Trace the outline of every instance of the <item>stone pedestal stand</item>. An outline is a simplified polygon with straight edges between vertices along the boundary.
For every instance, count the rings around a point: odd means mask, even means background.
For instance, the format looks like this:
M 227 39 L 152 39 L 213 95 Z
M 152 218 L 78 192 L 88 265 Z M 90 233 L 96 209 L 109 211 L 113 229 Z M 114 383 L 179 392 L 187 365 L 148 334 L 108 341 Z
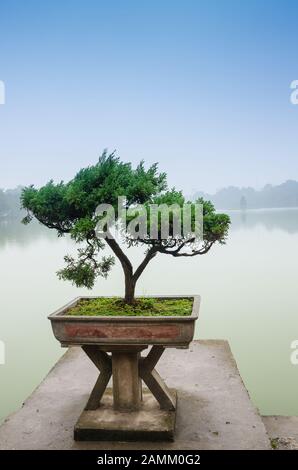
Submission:
M 155 369 L 155 367 L 166 347 L 177 348 L 188 348 L 193 338 L 195 323 L 199 315 L 200 296 L 153 296 L 161 300 L 188 299 L 192 301 L 191 315 L 143 316 L 106 315 L 82 316 L 69 315 L 69 310 L 81 300 L 87 300 L 95 297 L 78 297 L 49 316 L 54 334 L 63 347 L 80 346 L 99 370 L 100 374 L 84 410 L 75 426 L 74 436 L 76 440 L 115 440 L 119 441 L 138 440 L 173 440 L 176 414 L 176 390 L 169 390 Z M 142 352 L 150 346 L 151 348 L 147 356 L 142 357 Z M 111 378 L 113 388 L 106 388 Z M 142 391 L 142 381 L 147 386 Z
M 98 345 L 83 345 L 82 348 L 100 372 L 99 376 L 92 391 L 85 408 L 75 426 L 74 433 L 75 440 L 130 440 L 134 441 L 141 440 L 174 440 L 174 434 L 176 411 L 176 391 L 169 389 L 155 369 L 157 363 L 166 348 L 161 345 L 154 345 L 146 357 L 141 357 L 141 351 L 149 347 L 145 345 L 108 345 L 104 346 Z M 112 389 L 107 386 L 112 376 Z M 146 384 L 147 389 L 142 390 L 142 381 Z

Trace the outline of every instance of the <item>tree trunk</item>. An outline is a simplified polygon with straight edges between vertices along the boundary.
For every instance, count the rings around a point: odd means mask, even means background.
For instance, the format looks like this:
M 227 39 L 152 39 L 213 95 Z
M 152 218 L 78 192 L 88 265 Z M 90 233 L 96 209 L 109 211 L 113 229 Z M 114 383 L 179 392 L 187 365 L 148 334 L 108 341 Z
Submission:
M 125 303 L 130 304 L 134 303 L 135 287 L 136 282 L 134 281 L 133 276 L 129 273 L 125 273 Z
M 105 238 L 107 243 L 120 261 L 124 272 L 125 280 L 125 297 L 124 299 L 125 303 L 130 304 L 134 303 L 135 299 L 135 289 L 136 283 L 142 273 L 151 259 L 157 254 L 158 249 L 154 245 L 149 249 L 145 257 L 134 273 L 133 272 L 133 267 L 130 261 L 116 241 L 109 233 L 109 237 Z

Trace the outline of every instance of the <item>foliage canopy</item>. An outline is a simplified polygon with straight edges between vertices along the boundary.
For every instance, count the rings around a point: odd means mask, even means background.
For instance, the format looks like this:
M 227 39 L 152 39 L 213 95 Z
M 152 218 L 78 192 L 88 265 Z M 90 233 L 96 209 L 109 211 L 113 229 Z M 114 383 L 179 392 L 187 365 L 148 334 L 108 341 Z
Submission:
M 51 180 L 44 186 L 38 189 L 32 185 L 23 189 L 21 197 L 21 203 L 27 214 L 23 221 L 26 225 L 34 218 L 47 227 L 57 231 L 58 236 L 69 234 L 79 245 L 77 259 L 69 255 L 65 256 L 66 266 L 58 272 L 59 278 L 72 281 L 76 286 L 92 288 L 97 276 L 106 277 L 115 261 L 114 255 L 120 260 L 125 276 L 125 302 L 133 303 L 136 282 L 149 262 L 158 253 L 169 254 L 175 257 L 201 255 L 207 253 L 216 242 L 222 244 L 226 241 L 230 220 L 226 214 L 218 214 L 211 202 L 200 198 L 197 202 L 203 205 L 203 241 L 200 246 L 196 245 L 194 239 L 185 232 L 178 237 L 172 231 L 167 238 L 160 237 L 160 226 L 157 220 L 159 239 L 150 238 L 150 222 L 148 218 L 148 232 L 132 240 L 126 226 L 121 226 L 127 248 L 133 245 L 144 245 L 146 249 L 145 257 L 135 271 L 121 245 L 111 233 L 109 238 L 104 239 L 97 236 L 96 227 L 99 220 L 95 209 L 101 204 L 111 204 L 118 219 L 118 196 L 126 197 L 126 209 L 132 209 L 140 205 L 160 204 L 175 205 L 182 208 L 186 201 L 181 191 L 174 189 L 168 189 L 166 174 L 158 172 L 158 167 L 156 163 L 146 169 L 143 161 L 134 169 L 130 163 L 123 163 L 114 153 L 109 154 L 105 151 L 96 164 L 80 170 L 73 179 L 66 183 L 62 181 L 56 184 Z M 99 252 L 104 249 L 105 243 L 111 248 L 113 255 L 99 257 Z M 173 209 L 170 213 L 170 225 L 173 224 Z M 190 208 L 193 217 L 194 204 Z M 127 221 L 131 221 L 131 216 Z

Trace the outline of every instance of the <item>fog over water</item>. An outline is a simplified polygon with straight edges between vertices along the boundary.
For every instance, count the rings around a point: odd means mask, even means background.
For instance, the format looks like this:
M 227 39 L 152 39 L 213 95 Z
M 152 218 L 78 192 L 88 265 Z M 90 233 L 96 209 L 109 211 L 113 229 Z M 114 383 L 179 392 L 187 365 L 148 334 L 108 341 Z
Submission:
M 247 388 L 253 400 L 263 414 L 297 415 L 298 365 L 293 365 L 290 360 L 292 340 L 298 339 L 298 301 L 297 290 L 298 268 L 298 209 L 274 209 L 249 211 L 229 211 L 232 221 L 229 239 L 225 246 L 216 246 L 205 256 L 177 259 L 160 254 L 150 264 L 137 285 L 137 294 L 200 294 L 202 298 L 200 317 L 197 323 L 196 338 L 220 338 L 228 340 Z M 16 219 L 0 221 L 0 340 L 4 341 L 6 350 L 6 364 L 0 366 L 1 398 L 0 405 L 0 419 L 15 410 L 39 383 L 63 352 L 53 335 L 47 315 L 79 294 L 123 295 L 123 279 L 120 265 L 116 264 L 107 280 L 100 279 L 93 290 L 78 289 L 66 282 L 59 281 L 55 273 L 63 264 L 63 254 L 74 252 L 74 243 L 66 237 L 58 239 L 55 233 L 35 223 L 25 227 Z M 142 249 L 130 249 L 129 253 L 135 264 L 142 258 Z

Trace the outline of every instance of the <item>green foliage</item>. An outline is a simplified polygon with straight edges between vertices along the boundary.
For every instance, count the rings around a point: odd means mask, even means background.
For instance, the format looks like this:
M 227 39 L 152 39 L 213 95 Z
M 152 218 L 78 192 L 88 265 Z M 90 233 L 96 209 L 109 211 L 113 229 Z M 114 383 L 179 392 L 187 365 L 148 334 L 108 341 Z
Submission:
M 152 203 L 160 205 L 165 204 L 169 205 L 176 204 L 180 207 L 182 207 L 185 202 L 185 199 L 182 193 L 182 191 L 178 191 L 177 192 L 175 188 L 171 188 L 173 189 L 166 191 L 163 193 L 153 197 L 152 199 Z
M 166 189 L 166 174 L 157 172 L 157 164 L 152 165 L 146 172 L 143 161 L 134 170 L 130 163 L 123 163 L 113 154 L 108 155 L 105 151 L 96 164 L 80 170 L 69 183 L 60 182 L 58 185 L 51 181 L 38 190 L 32 185 L 23 189 L 21 197 L 22 206 L 29 214 L 24 222 L 28 222 L 33 216 L 46 226 L 56 229 L 61 234 L 69 232 L 80 219 L 86 218 L 92 220 L 97 206 L 102 203 L 111 204 L 117 211 L 118 203 L 118 196 L 126 196 L 128 205 L 145 203 L 153 197 Z
M 103 256 L 100 262 L 94 260 L 92 252 L 92 258 L 84 255 L 89 248 L 84 249 L 86 250 L 78 249 L 78 258 L 76 261 L 72 256 L 66 255 L 63 260 L 66 262 L 67 266 L 57 272 L 59 279 L 71 281 L 76 287 L 86 287 L 91 290 L 94 285 L 95 279 L 99 276 L 106 278 L 111 268 L 115 263 L 114 257 L 110 256 L 107 257 Z
M 93 286 L 97 275 L 97 270 L 91 262 L 87 260 L 81 260 L 79 256 L 79 260 L 76 260 L 72 257 L 68 255 L 64 256 L 64 260 L 67 264 L 67 266 L 57 272 L 59 279 L 71 281 L 75 285 L 78 287 L 86 287 L 90 290 Z
M 92 218 L 88 216 L 82 218 L 77 220 L 73 225 L 70 231 L 71 237 L 78 242 L 82 242 L 87 239 L 90 238 L 94 238 L 92 237 L 94 236 L 90 237 L 90 234 L 94 234 L 97 222 L 97 218 L 96 217 Z M 102 242 L 98 238 L 99 248 L 103 248 Z
M 187 298 L 175 299 L 142 298 L 139 298 L 131 305 L 126 304 L 123 299 L 117 298 L 96 298 L 94 299 L 81 299 L 75 307 L 73 307 L 66 312 L 66 315 L 72 315 L 77 316 L 81 315 L 86 316 L 117 316 L 121 315 L 130 316 L 180 316 L 191 315 L 192 311 L 192 299 Z
M 105 151 L 96 164 L 80 170 L 73 179 L 66 183 L 62 181 L 56 185 L 52 180 L 38 190 L 32 185 L 23 189 L 21 197 L 22 208 L 28 212 L 23 221 L 26 225 L 34 217 L 42 224 L 57 231 L 58 237 L 68 233 L 76 243 L 86 245 L 79 248 L 77 259 L 69 255 L 65 256 L 66 266 L 58 272 L 59 278 L 73 282 L 76 286 L 92 288 L 97 276 L 106 277 L 114 262 L 113 256 L 103 257 L 99 262 L 98 255 L 105 245 L 104 240 L 98 237 L 95 229 L 100 216 L 94 213 L 99 204 L 109 204 L 113 206 L 117 218 L 118 215 L 118 196 L 126 197 L 127 209 L 137 208 L 137 204 L 143 204 L 148 208 L 150 204 L 159 204 L 173 205 L 169 210 L 170 228 L 169 237 L 162 239 L 161 234 L 161 213 L 153 223 L 150 218 L 150 210 L 146 212 L 147 230 L 137 238 L 132 240 L 126 224 L 122 229 L 127 246 L 142 244 L 148 248 L 146 261 L 134 272 L 130 262 L 115 240 L 106 242 L 120 260 L 127 280 L 130 275 L 133 286 L 148 263 L 157 253 L 170 254 L 174 256 L 193 256 L 207 253 L 214 243 L 225 243 L 230 222 L 229 217 L 224 214 L 217 214 L 211 202 L 200 199 L 196 202 L 203 205 L 204 229 L 204 240 L 199 248 L 190 233 L 183 233 L 177 236 L 174 232 L 174 222 L 177 209 L 182 208 L 185 200 L 181 191 L 167 189 L 166 173 L 158 173 L 157 163 L 146 169 L 143 161 L 134 169 L 130 163 L 123 163 L 113 153 L 108 155 Z M 156 224 L 159 239 L 150 239 L 152 224 Z M 191 230 L 194 231 L 195 211 L 195 204 L 191 204 Z M 127 220 L 127 224 L 136 216 L 131 214 Z

